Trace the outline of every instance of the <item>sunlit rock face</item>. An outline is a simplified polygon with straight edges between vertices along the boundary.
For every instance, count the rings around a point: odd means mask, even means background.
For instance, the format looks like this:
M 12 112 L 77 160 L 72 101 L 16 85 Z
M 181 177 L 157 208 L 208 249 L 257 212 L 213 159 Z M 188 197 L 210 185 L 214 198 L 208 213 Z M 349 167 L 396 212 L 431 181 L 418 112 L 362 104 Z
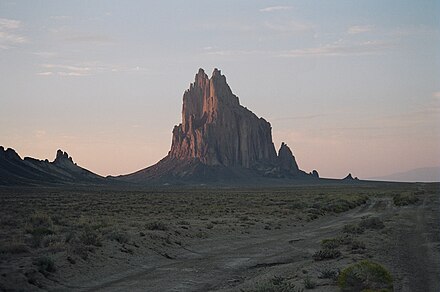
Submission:
M 183 160 L 196 158 L 206 165 L 237 166 L 249 168 L 267 164 L 277 164 L 277 157 L 272 139 L 271 126 L 265 119 L 259 118 L 252 112 L 240 105 L 238 97 L 233 94 L 226 81 L 226 77 L 215 68 L 210 79 L 203 70 L 199 69 L 194 81 L 183 95 L 182 123 L 174 127 L 172 145 L 168 157 Z
M 273 179 L 317 179 L 320 175 L 307 174 L 299 169 L 291 150 L 287 145 L 283 143 L 277 156 L 272 139 L 271 124 L 264 119 L 258 117 L 248 109 L 240 105 L 239 98 L 232 92 L 220 70 L 215 68 L 210 79 L 203 69 L 199 69 L 194 81 L 184 93 L 182 109 L 182 122 L 174 127 L 173 131 L 171 148 L 167 155 L 156 164 L 128 175 L 118 177 L 117 179 L 139 183 L 146 183 L 183 184 L 188 182 L 193 183 L 234 183 L 239 184 L 274 183 Z

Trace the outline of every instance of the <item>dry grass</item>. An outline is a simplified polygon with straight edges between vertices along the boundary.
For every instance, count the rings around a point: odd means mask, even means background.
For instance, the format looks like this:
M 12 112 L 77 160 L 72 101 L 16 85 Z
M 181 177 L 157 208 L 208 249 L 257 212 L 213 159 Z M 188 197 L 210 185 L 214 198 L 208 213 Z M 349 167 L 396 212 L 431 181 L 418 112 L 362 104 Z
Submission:
M 189 188 L 173 189 L 128 190 L 120 189 L 90 189 L 26 188 L 0 188 L 0 256 L 6 262 L 22 257 L 27 258 L 22 265 L 39 265 L 44 273 L 52 273 L 52 267 L 89 264 L 99 255 L 113 256 L 114 251 L 136 256 L 140 247 L 168 256 L 164 251 L 165 247 L 185 245 L 186 241 L 190 239 L 202 240 L 215 234 L 246 233 L 252 230 L 272 230 L 303 224 L 326 215 L 336 215 L 364 204 L 372 197 L 383 197 L 396 198 L 396 193 L 409 193 L 414 194 L 416 190 L 408 190 L 411 185 L 388 186 L 380 192 L 370 186 L 335 186 L 321 187 L 299 186 L 291 188 L 245 189 L 193 189 Z M 346 252 L 342 248 L 359 251 L 365 249 L 365 245 L 360 241 L 354 241 L 353 237 L 367 229 L 383 229 L 383 223 L 377 218 L 366 218 L 359 223 L 343 228 L 348 235 L 341 234 L 338 238 L 329 239 L 322 243 L 322 249 L 315 254 L 315 260 L 333 259 L 341 256 L 340 250 Z M 270 286 L 288 287 L 287 283 L 267 282 L 257 289 L 263 290 Z M 324 276 L 333 277 L 333 273 Z

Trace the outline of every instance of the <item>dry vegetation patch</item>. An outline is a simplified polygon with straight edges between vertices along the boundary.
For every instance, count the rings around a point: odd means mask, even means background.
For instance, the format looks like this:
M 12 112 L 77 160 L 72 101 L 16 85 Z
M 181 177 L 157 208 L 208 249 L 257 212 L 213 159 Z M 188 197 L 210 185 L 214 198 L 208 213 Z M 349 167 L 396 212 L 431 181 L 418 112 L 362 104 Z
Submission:
M 355 186 L 304 187 L 255 189 L 210 189 L 196 188 L 135 190 L 131 189 L 80 189 L 30 188 L 0 189 L 0 258 L 3 263 L 1 273 L 9 275 L 13 270 L 29 283 L 23 286 L 23 290 L 30 290 L 33 286 L 44 287 L 61 279 L 66 272 L 70 275 L 112 264 L 116 266 L 122 262 L 145 260 L 152 254 L 174 259 L 174 251 L 187 247 L 192 242 L 222 236 L 278 232 L 288 228 L 321 222 L 316 220 L 324 216 L 337 217 L 342 213 L 364 205 L 370 200 L 386 197 L 397 206 L 416 204 L 424 194 L 415 189 L 402 191 L 393 189 L 378 192 L 376 188 Z M 362 256 L 370 247 L 361 237 L 385 228 L 382 218 L 372 216 L 357 219 L 338 229 L 339 235 L 322 240 L 320 250 L 309 253 L 309 260 L 315 264 L 330 263 L 344 259 L 349 255 Z M 339 274 L 338 270 L 328 268 L 308 278 L 302 276 L 301 284 L 293 284 L 290 278 L 276 277 L 260 283 L 251 291 L 299 291 L 303 288 L 313 289 L 323 278 L 334 281 Z

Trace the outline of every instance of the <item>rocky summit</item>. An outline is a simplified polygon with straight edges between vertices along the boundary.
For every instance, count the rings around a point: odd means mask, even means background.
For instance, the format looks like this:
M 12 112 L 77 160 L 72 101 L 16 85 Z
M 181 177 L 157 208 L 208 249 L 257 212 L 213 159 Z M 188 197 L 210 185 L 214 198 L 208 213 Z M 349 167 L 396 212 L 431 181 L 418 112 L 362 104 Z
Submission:
M 182 160 L 198 159 L 204 164 L 212 166 L 238 166 L 246 168 L 251 168 L 261 165 L 276 163 L 277 158 L 271 135 L 271 125 L 264 118 L 259 118 L 253 113 L 240 105 L 238 97 L 234 95 L 226 82 L 226 78 L 219 70 L 215 69 L 210 79 L 201 68 L 195 78 L 195 82 L 191 84 L 189 89 L 185 92 L 183 98 L 182 123 L 174 127 L 172 143 L 169 157 Z
M 294 179 L 317 178 L 317 171 L 312 174 L 307 174 L 299 169 L 291 149 L 283 142 L 277 154 L 272 139 L 271 124 L 263 118 L 257 116 L 251 111 L 241 105 L 238 98 L 231 90 L 220 70 L 214 69 L 211 78 L 206 74 L 203 69 L 199 69 L 194 81 L 183 94 L 182 123 L 175 126 L 172 132 L 172 144 L 168 155 L 155 165 L 129 175 L 118 177 L 125 180 L 140 182 L 156 181 L 173 183 L 178 180 L 185 182 L 225 181 L 262 178 L 287 178 Z

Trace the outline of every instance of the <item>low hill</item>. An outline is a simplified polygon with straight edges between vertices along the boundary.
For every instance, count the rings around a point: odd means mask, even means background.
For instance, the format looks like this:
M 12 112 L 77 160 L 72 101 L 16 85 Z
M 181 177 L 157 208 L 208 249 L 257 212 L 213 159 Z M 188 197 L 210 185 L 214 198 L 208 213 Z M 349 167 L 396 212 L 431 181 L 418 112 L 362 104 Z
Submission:
M 29 157 L 21 158 L 14 149 L 9 148 L 5 150 L 3 146 L 0 146 L 0 185 L 6 186 L 19 185 L 23 186 L 38 185 L 81 184 L 87 184 L 94 183 L 99 184 L 104 183 L 104 178 L 92 172 L 77 165 L 69 155 L 61 150 L 57 150 L 56 158 L 51 162 L 47 160 L 40 160 Z

